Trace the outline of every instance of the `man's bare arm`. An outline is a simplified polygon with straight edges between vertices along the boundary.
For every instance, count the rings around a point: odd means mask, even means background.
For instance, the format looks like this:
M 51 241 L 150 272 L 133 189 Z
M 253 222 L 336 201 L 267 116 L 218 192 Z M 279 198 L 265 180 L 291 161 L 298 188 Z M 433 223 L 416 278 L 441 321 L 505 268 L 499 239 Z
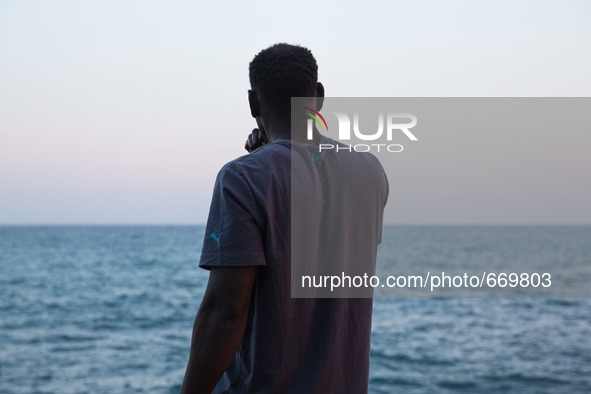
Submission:
M 220 378 L 229 365 L 235 354 L 243 337 L 246 325 L 251 294 L 257 267 L 220 267 L 211 269 L 209 279 L 205 293 L 195 320 L 189 360 L 182 387 L 181 393 L 211 393 Z

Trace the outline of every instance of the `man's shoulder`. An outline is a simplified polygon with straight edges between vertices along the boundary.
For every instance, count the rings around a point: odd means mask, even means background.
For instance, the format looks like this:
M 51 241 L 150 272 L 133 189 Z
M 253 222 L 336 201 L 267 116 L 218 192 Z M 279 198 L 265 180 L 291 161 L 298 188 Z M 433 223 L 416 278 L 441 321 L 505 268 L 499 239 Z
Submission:
M 239 157 L 228 162 L 220 170 L 218 176 L 223 176 L 229 174 L 235 174 L 241 176 L 262 175 L 268 173 L 270 167 L 276 167 L 278 163 L 283 162 L 289 169 L 289 161 L 290 145 L 289 141 L 280 140 L 262 146 L 250 153 Z
M 364 162 L 372 167 L 383 172 L 383 168 L 379 159 L 372 153 L 365 151 L 357 151 L 351 146 L 339 141 L 326 136 L 322 136 L 321 143 L 328 144 L 333 146 L 333 148 L 327 151 L 337 155 L 339 158 L 348 160 L 354 163 Z M 337 145 L 339 149 L 336 149 Z

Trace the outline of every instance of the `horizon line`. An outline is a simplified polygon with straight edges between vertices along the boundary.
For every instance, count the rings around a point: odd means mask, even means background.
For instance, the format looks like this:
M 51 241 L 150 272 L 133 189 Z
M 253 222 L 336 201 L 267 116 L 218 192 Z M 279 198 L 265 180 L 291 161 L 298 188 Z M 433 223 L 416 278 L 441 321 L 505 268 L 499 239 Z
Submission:
M 82 226 L 91 227 L 118 227 L 131 226 L 138 227 L 142 226 L 147 227 L 164 227 L 166 226 L 171 227 L 175 226 L 179 227 L 186 226 L 206 226 L 206 223 L 94 223 L 91 222 L 87 223 L 0 223 L 0 227 L 68 227 Z M 552 227 L 550 226 L 561 227 L 567 226 L 576 227 L 590 227 L 591 223 L 384 223 L 383 227 L 403 226 L 410 227 L 414 226 L 447 227 L 458 227 L 462 226 L 467 227 L 485 226 L 492 227 L 512 226 L 519 227 L 530 227 L 534 226 L 545 227 Z

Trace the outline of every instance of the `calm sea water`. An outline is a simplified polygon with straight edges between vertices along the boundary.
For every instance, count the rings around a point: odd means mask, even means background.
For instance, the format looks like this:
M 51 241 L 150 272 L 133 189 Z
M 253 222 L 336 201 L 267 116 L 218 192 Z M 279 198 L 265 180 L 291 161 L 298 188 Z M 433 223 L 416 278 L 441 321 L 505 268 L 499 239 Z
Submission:
M 197 268 L 203 227 L 159 226 L 71 226 L 43 227 L 0 227 L 0 393 L 175 393 L 179 391 L 188 355 L 192 325 L 207 279 L 207 272 Z M 398 299 L 375 299 L 372 339 L 370 393 L 491 392 L 555 392 L 560 393 L 591 392 L 591 303 L 589 299 Z M 398 227 L 385 229 L 381 257 L 400 254 L 396 245 L 408 245 L 417 239 L 428 240 L 431 246 L 411 248 L 418 258 L 430 259 L 438 241 L 444 250 L 451 237 L 473 248 L 475 244 L 464 235 L 475 232 L 470 229 L 433 227 L 406 228 Z M 589 228 L 562 227 L 551 230 L 569 241 L 568 251 L 573 257 L 591 262 Z M 479 245 L 485 249 L 507 232 L 492 227 L 478 229 Z M 529 237 L 548 232 L 548 228 L 510 228 L 516 235 L 526 231 Z M 564 253 L 559 247 L 554 253 Z

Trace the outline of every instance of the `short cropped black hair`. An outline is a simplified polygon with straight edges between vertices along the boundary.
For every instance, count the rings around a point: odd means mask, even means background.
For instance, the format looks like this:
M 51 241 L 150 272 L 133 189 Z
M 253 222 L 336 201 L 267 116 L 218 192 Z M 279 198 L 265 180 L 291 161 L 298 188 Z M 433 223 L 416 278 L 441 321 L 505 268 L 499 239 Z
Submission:
M 249 64 L 249 76 L 251 88 L 265 98 L 272 100 L 278 104 L 288 104 L 291 97 L 316 97 L 316 88 L 318 77 L 318 67 L 315 59 L 310 50 L 304 47 L 282 43 L 278 43 L 259 52 Z

